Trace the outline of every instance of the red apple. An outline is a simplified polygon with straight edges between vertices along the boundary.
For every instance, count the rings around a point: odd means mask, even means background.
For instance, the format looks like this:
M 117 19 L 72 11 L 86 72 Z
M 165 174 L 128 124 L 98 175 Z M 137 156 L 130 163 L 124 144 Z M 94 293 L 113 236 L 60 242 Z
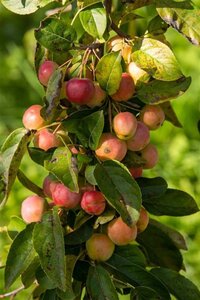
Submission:
M 105 198 L 101 192 L 99 191 L 85 191 L 83 195 L 81 201 L 81 206 L 83 210 L 89 214 L 95 215 L 99 215 L 105 210 L 106 202 Z
M 119 102 L 122 101 L 127 101 L 132 98 L 132 97 L 135 92 L 135 85 L 133 80 L 130 74 L 128 73 L 122 73 L 122 76 L 119 88 L 118 88 L 117 92 L 112 95 L 111 96 L 112 99 Z
M 38 75 L 39 81 L 45 86 L 49 85 L 48 84 L 48 82 L 51 76 L 58 67 L 58 64 L 53 61 L 48 60 L 44 62 L 43 62 L 39 68 Z
M 40 114 L 41 112 L 42 106 L 40 105 L 32 105 L 24 112 L 22 120 L 24 127 L 31 130 L 32 129 L 38 129 L 44 126 L 45 125 L 45 121 Z
M 135 116 L 132 113 L 128 112 L 121 112 L 116 115 L 113 120 L 113 128 L 118 138 L 121 139 L 125 140 L 129 139 L 135 134 L 137 127 L 137 120 Z
M 88 104 L 92 99 L 94 97 L 95 89 L 93 82 L 90 79 L 86 78 L 73 78 L 66 82 L 66 95 L 68 100 L 73 103 L 81 105 Z

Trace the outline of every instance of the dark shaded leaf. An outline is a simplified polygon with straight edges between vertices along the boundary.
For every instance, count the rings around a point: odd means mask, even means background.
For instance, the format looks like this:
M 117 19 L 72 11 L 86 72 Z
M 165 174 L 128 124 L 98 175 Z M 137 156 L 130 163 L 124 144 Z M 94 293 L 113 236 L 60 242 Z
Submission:
M 143 203 L 144 207 L 151 213 L 155 215 L 162 216 L 160 215 L 178 216 L 182 216 L 189 215 L 195 213 L 199 211 L 199 209 L 195 201 L 192 196 L 183 191 L 172 189 L 167 189 L 165 193 L 158 197 L 146 198 Z
M 162 108 L 165 114 L 165 119 L 170 122 L 175 126 L 181 128 L 182 128 L 182 126 L 170 102 L 171 101 L 167 101 L 165 102 L 160 104 L 160 105 Z
M 50 160 L 52 156 L 55 149 L 52 148 L 47 151 L 45 151 L 39 148 L 35 147 L 28 147 L 28 152 L 32 160 L 36 163 L 40 165 L 44 166 L 44 162 L 47 160 Z
M 137 180 L 136 180 L 140 188 L 142 193 L 142 197 L 143 201 L 147 200 L 147 201 L 152 198 L 159 197 L 165 193 L 167 189 L 167 182 L 161 177 L 150 178 L 140 177 L 142 178 L 137 178 Z
M 5 274 L 5 287 L 8 288 L 12 285 L 15 280 L 24 272 L 33 260 L 35 256 L 35 251 L 33 246 L 32 235 L 34 227 L 34 224 L 30 224 L 22 231 L 17 235 L 12 244 L 9 251 L 6 263 Z
M 93 233 L 93 226 L 92 226 L 94 221 L 89 219 L 89 220 L 72 232 L 66 235 L 65 234 L 64 240 L 66 245 L 77 245 L 85 242 L 90 238 Z
M 26 270 L 22 273 L 21 278 L 23 285 L 27 288 L 35 281 L 36 277 L 35 275 L 36 271 L 40 265 L 39 258 L 40 257 L 36 256 L 35 257 Z
M 65 290 L 66 286 L 66 278 L 65 257 L 64 240 L 63 235 L 63 231 L 58 214 L 57 208 L 54 208 L 53 211 L 46 212 L 43 217 L 40 223 L 36 224 L 33 234 L 33 240 L 35 249 L 39 256 L 41 265 L 47 276 L 51 279 L 54 284 L 62 290 Z
M 138 287 L 137 287 L 133 290 L 132 291 L 130 296 L 130 300 L 159 300 L 160 298 L 158 294 L 157 295 L 156 291 L 148 287 L 144 287 L 140 286 Z
M 149 104 L 156 104 L 161 103 L 180 96 L 188 89 L 191 83 L 191 78 L 189 77 L 186 78 L 184 77 L 181 78 L 175 81 L 171 81 L 167 82 L 158 80 L 154 80 L 147 83 L 142 83 L 138 86 L 137 93 L 138 98 L 143 102 Z
M 182 268 L 183 262 L 182 256 L 180 252 L 166 232 L 161 229 L 156 223 L 150 221 L 147 227 L 144 232 L 140 233 L 137 237 L 137 241 L 143 246 L 145 250 L 148 255 L 150 262 L 156 265 L 173 269 L 178 271 Z
M 101 164 L 97 164 L 94 174 L 96 180 L 99 187 L 101 191 L 105 196 L 109 204 L 116 209 L 121 216 L 124 222 L 130 226 L 136 222 L 139 217 L 139 213 L 141 205 L 141 192 L 139 186 L 127 170 L 124 165 L 116 161 L 107 160 Z
M 90 296 L 93 300 L 119 300 L 118 295 L 113 283 L 109 274 L 102 266 L 98 265 L 96 266 L 92 266 L 90 267 L 88 275 L 86 284 L 87 290 Z
M 114 253 L 110 259 L 103 264 L 109 269 L 109 270 L 112 274 L 121 280 L 133 286 L 143 286 L 148 287 L 153 289 L 157 292 L 160 297 L 160 299 L 165 300 L 171 299 L 169 294 L 168 291 L 163 283 L 158 279 L 139 265 L 138 265 L 134 263 L 130 260 L 120 256 Z
M 163 268 L 156 268 L 151 270 L 151 273 L 161 280 L 167 287 L 169 289 L 170 293 L 174 295 L 175 296 L 177 300 L 187 300 L 185 299 L 192 300 L 196 300 L 200 299 L 200 292 L 198 289 L 191 281 L 175 271 Z

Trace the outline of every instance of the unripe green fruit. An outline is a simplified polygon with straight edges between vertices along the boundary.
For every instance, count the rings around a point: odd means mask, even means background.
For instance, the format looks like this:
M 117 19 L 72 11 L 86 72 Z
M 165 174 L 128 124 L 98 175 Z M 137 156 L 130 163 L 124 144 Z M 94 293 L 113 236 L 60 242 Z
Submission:
M 165 119 L 165 114 L 161 107 L 158 105 L 145 105 L 143 109 L 141 111 L 139 119 L 151 130 L 155 130 L 159 128 L 163 123 Z
M 22 202 L 21 209 L 21 215 L 24 221 L 27 223 L 37 222 L 41 220 L 44 211 L 45 205 L 45 200 L 37 195 L 33 195 L 28 197 Z
M 114 251 L 115 247 L 114 243 L 113 243 L 107 235 L 99 233 L 94 233 L 86 242 L 86 248 L 88 256 L 93 260 L 100 261 L 105 261 L 109 259 L 112 255 Z
M 119 139 L 127 140 L 131 138 L 135 133 L 137 128 L 137 120 L 135 116 L 132 113 L 128 112 L 121 112 L 116 115 L 113 120 L 113 128 L 116 134 Z
M 135 240 L 137 235 L 137 229 L 136 225 L 134 225 L 131 227 L 130 227 L 124 222 L 123 221 L 121 217 L 118 217 L 118 218 L 111 221 L 108 225 L 107 232 L 109 237 L 113 242 L 115 244 L 120 246 L 129 244 L 131 242 Z

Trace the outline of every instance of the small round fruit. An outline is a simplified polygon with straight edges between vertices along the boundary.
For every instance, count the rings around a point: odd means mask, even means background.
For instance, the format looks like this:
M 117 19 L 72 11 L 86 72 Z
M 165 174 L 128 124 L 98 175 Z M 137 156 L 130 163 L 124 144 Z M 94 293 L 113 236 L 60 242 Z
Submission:
M 97 106 L 101 106 L 104 101 L 106 97 L 106 92 L 101 88 L 97 82 L 94 82 L 94 86 L 95 90 L 94 95 L 90 101 L 87 105 L 88 106 L 92 108 Z
M 107 232 L 109 237 L 113 242 L 115 244 L 120 246 L 129 244 L 131 242 L 135 240 L 137 235 L 137 227 L 138 226 L 134 225 L 131 227 L 130 227 L 124 222 L 123 221 L 121 217 L 118 217 L 118 218 L 111 221 L 108 225 Z
M 51 76 L 58 67 L 58 64 L 53 61 L 48 60 L 43 63 L 42 63 L 40 67 L 39 66 L 38 76 L 40 83 L 44 85 L 45 86 L 49 85 L 48 84 L 48 82 Z
M 131 172 L 132 177 L 137 178 L 141 177 L 143 172 L 143 168 L 141 167 L 131 167 L 130 169 L 129 167 L 130 174 Z
M 82 105 L 87 104 L 91 101 L 93 97 L 95 92 L 95 88 L 93 83 L 90 79 L 86 78 L 73 78 L 66 82 L 66 94 L 68 101 L 69 101 L 76 104 Z
M 141 111 L 139 117 L 142 122 L 151 130 L 155 130 L 159 128 L 163 123 L 165 119 L 165 114 L 162 108 L 158 105 L 145 105 Z
M 42 107 L 41 105 L 32 105 L 24 112 L 22 120 L 24 127 L 30 130 L 33 129 L 38 129 L 44 126 L 45 125 L 45 121 L 40 114 Z
M 138 121 L 137 124 L 137 128 L 135 133 L 133 137 L 128 140 L 127 141 L 127 146 L 128 150 L 135 151 L 139 151 L 143 149 L 143 148 L 147 146 L 150 141 L 150 133 L 148 127 L 143 123 Z
M 77 207 L 80 202 L 81 198 L 81 194 L 79 193 L 73 192 L 68 189 L 64 184 L 60 183 L 58 183 L 55 187 L 52 192 L 52 198 L 54 202 L 56 205 L 64 207 L 70 209 Z
M 44 129 L 39 130 L 36 134 L 34 138 L 34 146 L 44 150 L 45 151 L 49 150 L 48 149 L 60 146 L 62 144 L 61 139 L 56 135 L 58 134 L 54 133 L 48 129 L 44 128 Z
M 116 115 L 113 120 L 113 128 L 118 138 L 125 140 L 127 140 L 131 138 L 135 133 L 137 128 L 137 120 L 135 116 L 132 113 L 128 112 L 121 112 Z
M 119 88 L 118 88 L 117 92 L 112 95 L 111 96 L 112 99 L 119 102 L 122 101 L 127 101 L 132 98 L 132 97 L 135 92 L 135 85 L 133 80 L 130 74 L 128 73 L 122 73 L 122 76 Z
M 86 248 L 88 256 L 93 260 L 100 261 L 105 261 L 109 259 L 112 255 L 114 251 L 115 247 L 114 243 L 111 241 L 107 235 L 99 233 L 94 233 L 86 242 Z
M 140 211 L 140 215 L 138 220 L 136 224 L 138 233 L 140 233 L 144 231 L 147 227 L 149 222 L 149 215 L 145 208 L 143 207 L 141 207 Z
M 156 146 L 152 145 L 154 144 L 149 144 L 142 150 L 141 151 L 141 157 L 146 160 L 145 166 L 144 164 L 143 167 L 145 169 L 150 169 L 154 167 L 157 163 L 159 159 L 158 152 Z
M 104 161 L 104 160 L 113 159 L 120 161 L 125 157 L 127 150 L 126 142 L 118 139 L 117 137 L 110 133 L 103 133 L 100 139 L 99 145 L 95 152 L 97 157 L 101 160 Z
M 100 215 L 105 209 L 106 203 L 105 198 L 101 192 L 99 191 L 85 191 L 83 195 L 81 201 L 81 206 L 84 211 L 89 214 L 94 215 Z
M 45 178 L 43 182 L 43 191 L 45 195 L 51 199 L 52 199 L 52 193 L 56 186 L 59 182 L 54 179 L 53 179 L 51 175 L 49 175 L 46 177 Z
M 45 200 L 37 195 L 33 195 L 28 197 L 22 202 L 21 209 L 21 215 L 23 219 L 26 223 L 37 222 L 39 222 L 41 219 L 44 212 L 45 202 Z
M 128 66 L 128 73 L 130 74 L 134 81 L 135 85 L 136 85 L 139 80 L 144 78 L 145 79 L 141 81 L 146 81 L 150 78 L 149 74 L 138 66 L 137 65 L 135 62 L 131 62 Z

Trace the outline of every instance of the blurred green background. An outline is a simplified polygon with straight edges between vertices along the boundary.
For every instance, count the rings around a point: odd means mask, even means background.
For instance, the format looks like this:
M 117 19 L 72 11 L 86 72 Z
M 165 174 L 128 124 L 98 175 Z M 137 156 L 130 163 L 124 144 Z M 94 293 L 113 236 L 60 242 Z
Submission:
M 200 48 L 192 45 L 174 30 L 170 29 L 167 33 L 167 38 L 170 42 L 184 74 L 192 77 L 192 83 L 189 90 L 182 96 L 172 102 L 174 108 L 184 128 L 179 129 L 166 122 L 162 128 L 152 134 L 152 140 L 158 146 L 160 155 L 160 161 L 153 171 L 145 171 L 145 176 L 161 176 L 166 179 L 170 187 L 178 188 L 187 192 L 194 196 L 200 207 L 200 135 L 197 128 L 197 123 L 200 117 Z M 36 77 L 33 65 L 34 49 L 33 28 L 38 27 L 40 21 L 45 15 L 45 10 L 41 10 L 33 15 L 25 16 L 19 16 L 12 13 L 3 8 L 0 3 L 0 116 L 0 146 L 7 135 L 16 128 L 22 126 L 21 118 L 25 109 L 32 104 L 41 103 L 44 92 Z M 200 215 L 196 214 L 191 216 L 179 218 L 171 217 L 161 217 L 160 220 L 172 226 L 181 232 L 186 239 L 189 250 L 188 252 L 183 252 L 185 265 L 187 271 L 186 276 L 200 287 L 200 253 L 199 249 L 200 241 Z M 8 224 L 10 216 L 15 215 L 20 215 L 20 203 L 30 192 L 24 189 L 17 180 L 9 199 L 8 204 L 0 213 L 0 242 L 2 257 L 0 253 L 0 267 L 5 263 L 5 255 L 8 247 L 5 245 L 10 243 L 7 237 L 4 226 Z M 36 165 L 26 156 L 23 160 L 22 167 L 25 172 L 34 181 L 41 185 L 43 179 L 46 174 L 44 170 Z M 4 292 L 2 274 L 4 269 L 0 269 L 0 294 Z M 150 19 L 152 13 L 150 8 L 142 10 L 142 14 Z M 28 299 L 27 292 L 23 292 L 14 299 Z M 195 0 L 195 4 L 200 6 L 200 0 Z M 19 280 L 12 288 L 20 286 Z M 125 296 L 120 299 L 127 299 Z M 53 7 L 52 4 L 49 9 Z

